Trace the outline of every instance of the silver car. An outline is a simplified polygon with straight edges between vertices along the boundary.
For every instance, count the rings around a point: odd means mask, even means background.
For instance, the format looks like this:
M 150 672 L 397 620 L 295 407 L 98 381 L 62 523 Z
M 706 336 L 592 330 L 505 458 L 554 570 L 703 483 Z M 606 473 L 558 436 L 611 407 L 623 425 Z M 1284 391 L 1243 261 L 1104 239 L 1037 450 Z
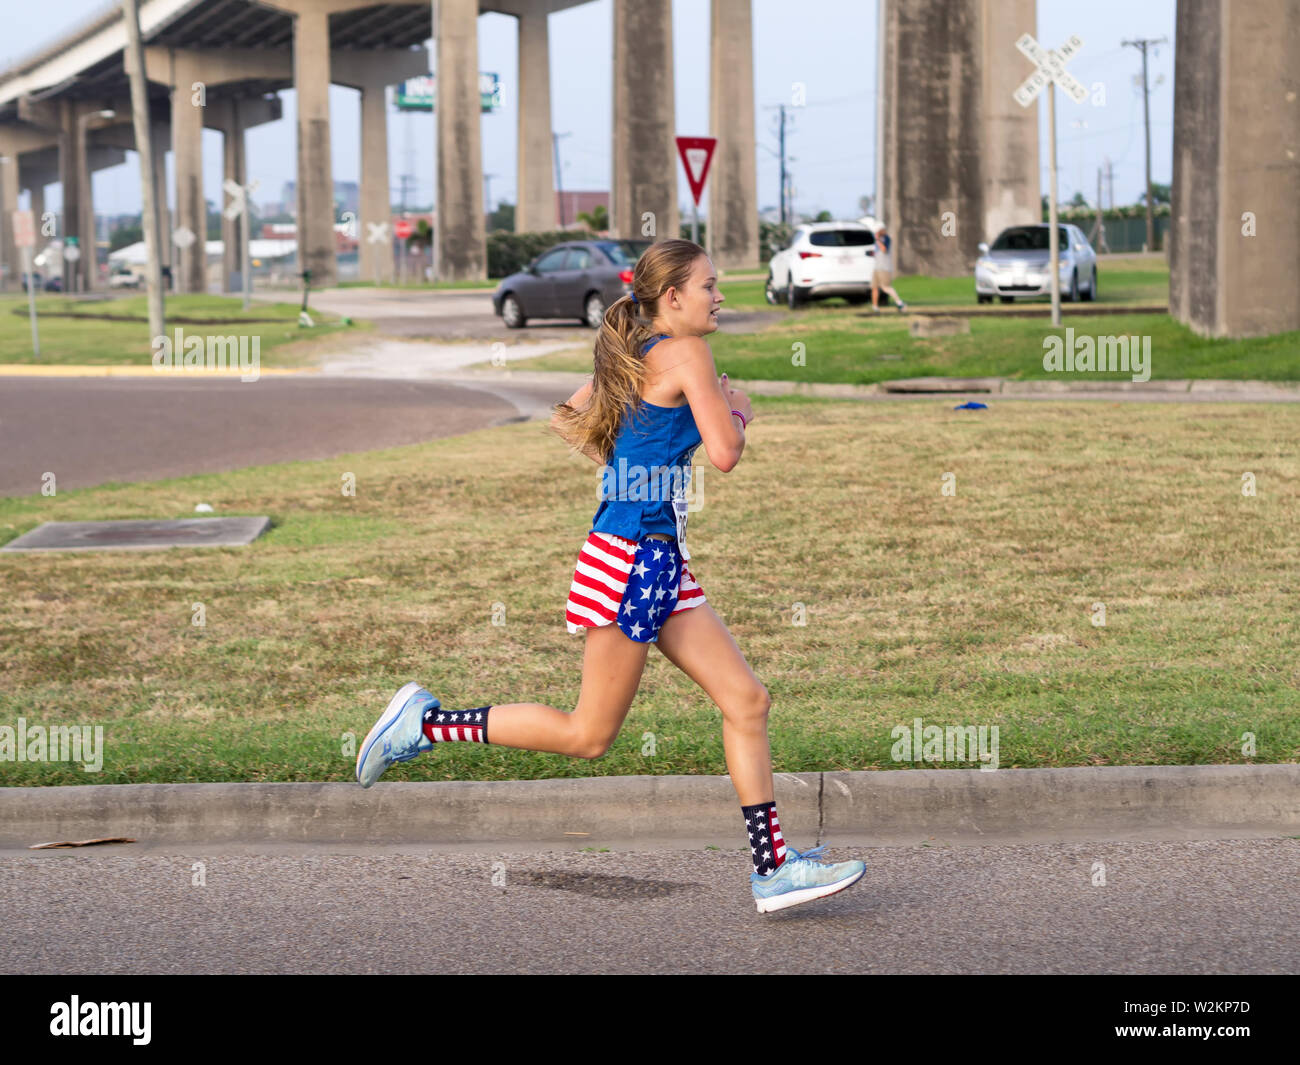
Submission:
M 1049 227 L 1046 223 L 1010 227 L 1004 230 L 991 245 L 984 243 L 979 244 L 981 255 L 975 265 L 975 289 L 979 304 L 990 303 L 995 295 L 1004 303 L 1014 302 L 1015 298 L 1051 295 Z M 1058 223 L 1061 298 L 1071 302 L 1096 299 L 1098 288 L 1096 256 L 1085 235 L 1076 226 Z

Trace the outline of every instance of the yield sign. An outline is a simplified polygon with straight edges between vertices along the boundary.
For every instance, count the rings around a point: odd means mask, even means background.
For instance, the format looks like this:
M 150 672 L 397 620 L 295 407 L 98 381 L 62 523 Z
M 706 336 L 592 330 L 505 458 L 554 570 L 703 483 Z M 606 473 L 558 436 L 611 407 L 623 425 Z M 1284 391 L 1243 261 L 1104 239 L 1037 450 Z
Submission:
M 717 140 L 711 137 L 686 137 L 678 136 L 675 141 L 684 166 L 695 204 L 698 206 Z
M 1083 40 L 1077 35 L 1072 35 L 1060 49 L 1044 49 L 1031 34 L 1025 33 L 1016 42 L 1016 48 L 1038 67 L 1014 92 L 1013 96 L 1022 107 L 1028 107 L 1043 89 L 1050 83 L 1054 81 L 1078 103 L 1087 98 L 1087 89 L 1065 70 L 1065 64 L 1082 48 Z

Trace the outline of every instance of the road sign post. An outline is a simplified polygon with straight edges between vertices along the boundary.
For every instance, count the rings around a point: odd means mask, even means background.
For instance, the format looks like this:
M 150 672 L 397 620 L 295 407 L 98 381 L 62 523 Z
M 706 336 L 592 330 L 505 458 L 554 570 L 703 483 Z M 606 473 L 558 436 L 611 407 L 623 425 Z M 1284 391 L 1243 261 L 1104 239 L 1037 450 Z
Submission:
M 232 199 L 223 213 L 226 218 L 232 221 L 242 216 L 244 220 L 240 223 L 241 237 L 241 267 L 244 311 L 250 309 L 251 295 L 250 253 L 251 195 L 258 185 L 256 180 L 245 187 L 231 179 L 226 179 L 222 186 Z
M 34 356 L 38 358 L 40 354 L 38 330 L 35 303 L 35 281 L 32 261 L 35 242 L 34 216 L 32 210 L 13 210 L 12 216 L 15 246 L 22 249 L 24 270 L 26 274 L 29 299 L 29 315 L 31 327 Z
M 693 198 L 692 219 L 692 241 L 698 244 L 698 208 L 700 196 L 705 184 L 717 140 L 712 137 L 686 137 L 678 136 L 675 141 L 685 169 Z
M 368 230 L 367 243 L 374 244 L 381 244 L 388 243 L 391 251 L 391 241 L 389 235 L 389 225 L 387 221 L 378 223 L 372 222 L 367 219 L 365 223 Z M 372 256 L 374 264 L 374 281 L 377 286 L 380 282 L 380 257 L 377 253 Z
M 1049 262 L 1053 327 L 1061 325 L 1060 300 L 1058 216 L 1057 211 L 1057 175 L 1054 86 L 1058 84 L 1079 103 L 1087 98 L 1087 89 L 1065 70 L 1065 65 L 1081 48 L 1084 41 L 1077 35 L 1072 35 L 1060 49 L 1044 49 L 1031 34 L 1025 33 L 1016 42 L 1017 49 L 1034 63 L 1037 69 L 1013 92 L 1013 98 L 1023 107 L 1028 107 L 1043 90 L 1047 89 L 1049 141 Z
M 182 225 L 174 230 L 172 237 L 174 245 L 179 249 L 182 257 L 177 269 L 176 276 L 184 279 L 187 275 L 189 249 L 196 241 L 196 235 L 187 227 Z M 204 262 L 206 267 L 206 258 Z
M 415 229 L 413 223 L 407 219 L 398 219 L 394 224 L 394 233 L 400 243 L 399 268 L 399 285 L 405 285 L 407 248 L 407 240 Z

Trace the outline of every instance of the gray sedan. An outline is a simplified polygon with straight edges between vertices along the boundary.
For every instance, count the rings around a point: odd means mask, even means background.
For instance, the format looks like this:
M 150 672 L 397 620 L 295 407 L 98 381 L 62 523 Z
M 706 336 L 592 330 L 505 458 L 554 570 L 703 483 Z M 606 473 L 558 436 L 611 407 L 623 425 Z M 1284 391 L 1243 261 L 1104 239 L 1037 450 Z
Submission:
M 650 241 L 610 240 L 572 241 L 547 250 L 522 271 L 506 277 L 493 294 L 494 311 L 509 328 L 522 328 L 530 318 L 578 318 L 591 328 L 599 328 L 608 305 L 631 291 L 632 271 L 641 254 L 651 245 Z
M 1050 228 L 1048 224 L 1012 226 L 1003 231 L 991 246 L 985 243 L 978 245 L 981 255 L 975 266 L 975 286 L 978 303 L 989 303 L 995 294 L 1006 304 L 1018 297 L 1050 295 L 1051 289 L 1049 240 Z M 1096 299 L 1098 289 L 1096 256 L 1085 235 L 1074 225 L 1058 224 L 1060 287 L 1062 298 L 1069 301 Z

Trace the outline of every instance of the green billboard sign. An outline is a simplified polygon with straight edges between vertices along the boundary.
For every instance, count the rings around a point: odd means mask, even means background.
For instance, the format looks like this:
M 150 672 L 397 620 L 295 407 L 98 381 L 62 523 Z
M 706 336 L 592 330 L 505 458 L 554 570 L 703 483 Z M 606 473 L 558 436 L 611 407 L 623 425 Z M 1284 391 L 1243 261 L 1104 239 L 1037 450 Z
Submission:
M 405 80 L 396 87 L 396 105 L 398 110 L 416 110 L 431 111 L 435 110 L 436 96 L 436 80 L 433 74 Z M 497 110 L 500 104 L 500 92 L 498 76 L 493 73 L 485 73 L 481 72 L 479 76 L 479 86 L 481 101 L 481 111 L 486 114 Z

